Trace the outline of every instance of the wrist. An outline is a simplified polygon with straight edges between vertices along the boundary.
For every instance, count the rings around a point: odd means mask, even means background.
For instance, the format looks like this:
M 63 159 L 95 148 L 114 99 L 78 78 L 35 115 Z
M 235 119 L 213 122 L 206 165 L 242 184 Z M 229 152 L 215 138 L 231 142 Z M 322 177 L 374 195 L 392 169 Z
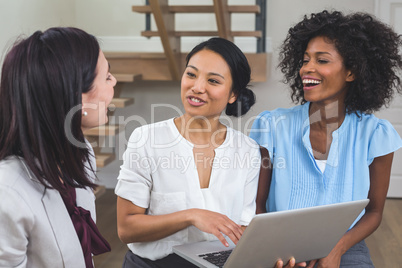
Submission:
M 334 246 L 333 253 L 340 257 L 348 250 L 348 248 L 345 244 L 343 240 L 342 238 L 335 247 Z
M 184 211 L 183 210 L 184 216 L 184 218 L 183 216 L 185 222 L 187 226 L 194 225 L 195 225 L 195 220 L 196 222 L 195 218 L 196 210 L 198 209 L 188 209 Z

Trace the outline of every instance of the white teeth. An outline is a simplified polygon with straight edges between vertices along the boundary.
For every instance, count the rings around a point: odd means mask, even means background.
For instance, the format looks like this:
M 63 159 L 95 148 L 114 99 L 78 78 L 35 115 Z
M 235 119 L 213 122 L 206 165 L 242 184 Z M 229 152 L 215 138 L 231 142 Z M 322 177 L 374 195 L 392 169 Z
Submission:
M 200 100 L 195 98 L 191 98 L 191 101 L 199 103 L 200 102 L 202 102 Z
M 319 84 L 322 82 L 319 80 L 307 79 L 303 79 L 303 84 Z

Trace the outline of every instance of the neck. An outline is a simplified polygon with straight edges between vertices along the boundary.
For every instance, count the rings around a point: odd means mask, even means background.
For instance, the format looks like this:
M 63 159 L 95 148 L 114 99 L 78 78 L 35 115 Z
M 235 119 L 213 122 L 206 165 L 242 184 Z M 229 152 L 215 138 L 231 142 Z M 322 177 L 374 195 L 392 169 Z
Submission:
M 345 108 L 344 101 L 335 101 L 330 103 L 311 103 L 309 110 L 310 124 L 320 128 L 321 129 L 326 129 L 330 128 L 334 130 L 340 127 L 343 122 L 345 118 L 346 112 Z
M 175 124 L 182 136 L 191 142 L 196 145 L 218 144 L 219 145 L 223 142 L 226 136 L 226 127 L 219 121 L 219 117 L 209 118 L 196 118 L 189 115 L 185 113 L 184 115 L 174 120 Z

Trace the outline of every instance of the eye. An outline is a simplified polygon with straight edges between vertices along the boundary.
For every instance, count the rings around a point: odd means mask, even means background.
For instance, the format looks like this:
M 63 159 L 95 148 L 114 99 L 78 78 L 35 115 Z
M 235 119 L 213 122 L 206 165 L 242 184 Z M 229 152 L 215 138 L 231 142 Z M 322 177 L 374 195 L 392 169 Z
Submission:
M 194 78 L 196 75 L 195 74 L 189 71 L 185 74 L 189 77 L 192 78 Z
M 328 60 L 324 59 L 320 59 L 319 58 L 318 63 L 323 64 L 325 64 L 329 62 Z
M 108 81 L 112 80 L 112 76 L 111 73 L 108 73 L 106 81 L 107 80 Z
M 302 64 L 303 62 L 303 65 L 307 64 L 309 61 L 309 59 L 303 59 Z
M 220 84 L 220 81 L 216 80 L 217 79 L 210 78 L 208 81 L 213 84 Z

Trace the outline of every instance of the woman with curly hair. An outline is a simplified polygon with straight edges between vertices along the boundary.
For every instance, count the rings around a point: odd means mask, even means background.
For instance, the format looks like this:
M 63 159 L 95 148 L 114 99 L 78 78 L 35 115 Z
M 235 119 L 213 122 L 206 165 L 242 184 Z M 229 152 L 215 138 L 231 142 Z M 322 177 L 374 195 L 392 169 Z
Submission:
M 401 70 L 402 60 L 399 50 L 402 44 L 401 38 L 391 28 L 365 13 L 356 13 L 344 16 L 341 12 L 324 11 L 307 17 L 290 29 L 281 50 L 279 67 L 285 76 L 284 82 L 290 85 L 292 92 L 292 100 L 301 105 L 288 109 L 278 109 L 261 113 L 254 123 L 251 135 L 260 145 L 268 149 L 273 168 L 271 173 L 261 175 L 260 179 L 266 182 L 269 194 L 266 206 L 269 211 L 279 211 L 370 198 L 369 204 L 333 249 L 328 256 L 319 260 L 312 260 L 307 267 L 373 267 L 368 249 L 364 241 L 380 224 L 389 183 L 393 153 L 402 146 L 402 141 L 399 135 L 388 121 L 376 118 L 372 113 L 389 104 L 395 92 L 401 93 L 402 87 L 397 72 Z

